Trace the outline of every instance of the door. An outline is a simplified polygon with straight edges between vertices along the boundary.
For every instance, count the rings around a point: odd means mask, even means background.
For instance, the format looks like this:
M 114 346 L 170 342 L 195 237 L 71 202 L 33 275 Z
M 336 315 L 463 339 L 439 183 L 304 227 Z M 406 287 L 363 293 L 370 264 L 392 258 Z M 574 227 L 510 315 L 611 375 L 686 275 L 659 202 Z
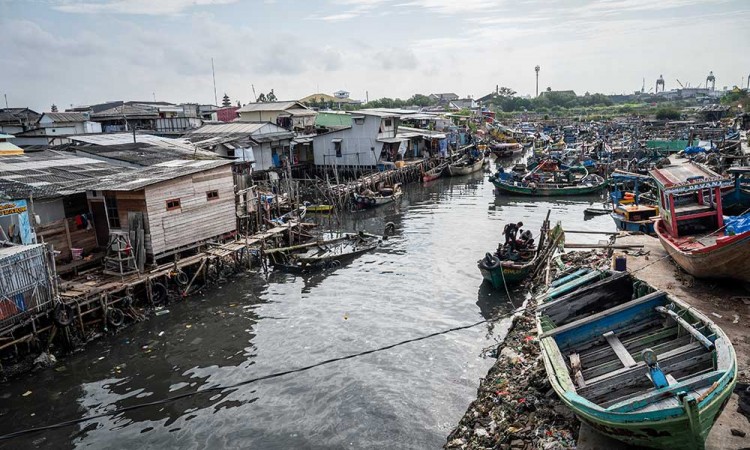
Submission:
M 106 213 L 104 201 L 91 201 L 90 203 L 98 245 L 105 248 L 109 240 L 109 228 Z

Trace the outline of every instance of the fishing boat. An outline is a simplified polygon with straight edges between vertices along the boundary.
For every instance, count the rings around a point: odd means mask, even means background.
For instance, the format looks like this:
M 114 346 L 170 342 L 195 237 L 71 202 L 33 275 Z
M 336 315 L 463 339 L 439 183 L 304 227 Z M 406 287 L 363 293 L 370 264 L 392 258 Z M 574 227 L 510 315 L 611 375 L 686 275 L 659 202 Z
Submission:
M 612 210 L 608 208 L 599 208 L 592 207 L 584 209 L 584 213 L 586 215 L 604 215 L 609 214 L 613 211 Z
M 423 173 L 422 178 L 423 182 L 427 182 L 435 180 L 441 177 L 444 171 L 448 165 L 447 163 L 443 163 Z
M 297 208 L 290 211 L 276 218 L 270 220 L 271 224 L 275 226 L 285 224 L 291 221 L 301 221 L 305 216 L 307 212 L 307 205 L 302 205 Z
M 501 248 L 495 253 L 487 253 L 484 258 L 478 261 L 477 265 L 484 280 L 488 281 L 496 289 L 500 289 L 506 286 L 519 283 L 528 277 L 537 267 L 540 261 L 544 259 L 548 252 L 559 244 L 565 236 L 559 223 L 550 231 L 549 226 L 549 211 L 540 231 L 539 242 L 537 248 L 532 245 L 521 248 L 516 252 L 512 253 L 506 248 Z
M 310 213 L 328 213 L 332 211 L 333 211 L 334 207 L 333 205 L 321 204 L 310 204 L 312 205 L 307 205 L 307 212 Z
M 641 194 L 639 189 L 642 183 L 650 181 L 650 177 L 634 173 L 628 173 L 617 170 L 613 173 L 611 178 L 615 187 L 614 191 L 609 194 L 613 205 L 613 210 L 610 214 L 619 230 L 651 234 L 655 234 L 654 224 L 659 215 L 659 206 L 642 202 Z M 633 183 L 633 192 L 623 192 L 619 187 L 627 183 Z
M 652 170 L 651 174 L 656 182 L 659 192 L 660 219 L 656 222 L 655 231 L 663 247 L 677 264 L 690 274 L 700 278 L 729 278 L 750 282 L 750 216 L 748 212 L 740 216 L 723 216 L 722 189 L 732 184 L 731 180 L 721 176 L 704 166 L 689 162 L 684 164 Z
M 484 162 L 484 156 L 480 154 L 478 157 L 472 157 L 464 156 L 454 163 L 448 165 L 447 170 L 449 176 L 456 176 L 467 175 L 478 171 L 482 169 Z
M 519 152 L 523 150 L 523 145 L 519 143 L 513 142 L 507 143 L 492 143 L 489 147 L 491 152 L 497 157 L 507 157 L 511 156 L 515 153 Z
M 549 381 L 559 397 L 582 421 L 603 434 L 631 445 L 665 449 L 704 450 L 706 437 L 731 395 L 737 380 L 737 360 L 731 342 L 722 330 L 707 317 L 679 299 L 636 280 L 625 272 L 606 273 L 568 293 L 537 306 L 536 318 L 542 356 Z
M 403 194 L 399 182 L 391 186 L 380 187 L 377 192 L 366 190 L 362 193 L 353 193 L 354 201 L 355 204 L 359 209 L 376 207 L 393 202 L 400 199 Z
M 582 166 L 565 170 L 559 170 L 557 162 L 552 160 L 547 160 L 540 163 L 530 172 L 519 179 L 511 173 L 499 172 L 490 179 L 498 191 L 518 195 L 541 196 L 570 196 L 591 194 L 599 191 L 607 186 L 607 181 L 599 175 L 589 173 L 587 169 Z
M 355 234 L 349 233 L 337 238 L 289 247 L 272 249 L 265 252 L 273 266 L 282 270 L 294 273 L 303 273 L 320 269 L 337 268 L 343 263 L 355 258 L 360 255 L 375 249 L 381 244 L 381 237 L 362 232 Z M 303 249 L 304 253 L 295 253 Z

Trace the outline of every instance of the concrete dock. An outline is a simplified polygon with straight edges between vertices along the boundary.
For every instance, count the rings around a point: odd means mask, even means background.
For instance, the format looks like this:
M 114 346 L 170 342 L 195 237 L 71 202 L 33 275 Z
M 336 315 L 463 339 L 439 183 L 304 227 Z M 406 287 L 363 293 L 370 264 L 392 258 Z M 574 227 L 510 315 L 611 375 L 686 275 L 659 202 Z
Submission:
M 731 340 L 737 355 L 739 383 L 747 383 L 750 379 L 750 310 L 750 287 L 731 280 L 704 280 L 696 279 L 682 271 L 667 255 L 657 238 L 646 235 L 628 235 L 617 239 L 617 244 L 632 245 L 643 245 L 642 249 L 623 252 L 627 254 L 627 269 L 636 277 L 659 289 L 669 293 L 696 307 L 724 330 Z M 750 423 L 747 417 L 738 412 L 738 397 L 735 392 L 731 397 L 726 407 L 716 422 L 706 441 L 706 450 L 720 450 L 750 448 Z M 605 448 L 609 450 L 633 449 L 633 447 L 618 441 L 603 436 L 583 424 L 580 431 L 578 449 L 584 450 Z M 735 436 L 731 433 L 732 428 L 746 433 L 745 437 Z

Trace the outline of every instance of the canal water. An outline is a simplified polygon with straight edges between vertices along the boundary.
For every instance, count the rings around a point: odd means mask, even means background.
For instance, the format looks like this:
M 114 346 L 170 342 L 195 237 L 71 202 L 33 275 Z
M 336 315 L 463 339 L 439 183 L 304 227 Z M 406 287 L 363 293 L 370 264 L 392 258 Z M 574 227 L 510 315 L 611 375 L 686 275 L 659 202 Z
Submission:
M 475 262 L 498 245 L 505 222 L 521 220 L 536 235 L 548 210 L 568 228 L 613 231 L 615 226 L 607 215 L 584 220 L 583 209 L 600 202 L 598 197 L 550 200 L 495 196 L 486 172 L 406 186 L 403 201 L 374 210 L 345 213 L 339 218 L 340 228 L 381 234 L 387 222 L 396 224 L 396 232 L 382 247 L 332 271 L 307 275 L 254 272 L 242 275 L 216 290 L 167 306 L 167 312 L 92 343 L 85 350 L 63 359 L 58 366 L 0 385 L 0 434 L 97 414 L 182 393 L 233 384 L 272 373 L 284 371 L 489 318 L 493 311 L 507 313 L 512 309 L 506 295 L 483 284 Z M 494 361 L 481 353 L 503 336 L 483 325 L 356 358 L 340 361 L 305 371 L 131 411 L 77 425 L 0 442 L 0 449 L 41 448 L 151 448 L 372 449 L 389 448 L 412 449 L 439 448 L 475 396 L 477 386 Z M 568 241 L 593 242 L 602 236 L 568 235 Z M 523 293 L 510 292 L 517 306 L 523 301 Z

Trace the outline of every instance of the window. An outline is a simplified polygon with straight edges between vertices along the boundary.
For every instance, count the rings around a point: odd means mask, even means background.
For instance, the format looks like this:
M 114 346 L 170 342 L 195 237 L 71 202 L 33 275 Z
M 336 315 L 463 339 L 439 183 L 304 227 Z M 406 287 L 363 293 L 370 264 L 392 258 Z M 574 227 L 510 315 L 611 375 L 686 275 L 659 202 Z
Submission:
M 166 207 L 167 211 L 176 210 L 176 209 L 180 209 L 181 207 L 180 199 L 178 198 L 176 199 L 171 199 L 166 201 Z
M 393 123 L 392 119 L 385 119 L 384 123 L 386 127 L 391 127 Z
M 341 141 L 339 140 L 340 141 L 335 141 L 333 142 L 335 151 L 336 153 L 336 157 L 342 157 L 342 152 Z
M 356 125 L 363 125 L 364 123 L 364 118 L 362 117 L 355 117 L 353 120 Z
M 118 211 L 116 198 L 105 196 L 105 201 L 106 211 L 108 223 L 110 229 L 115 228 L 120 228 L 121 226 L 119 218 L 119 213 Z
M 206 192 L 207 201 L 215 200 L 219 198 L 219 195 L 218 190 L 211 190 Z

